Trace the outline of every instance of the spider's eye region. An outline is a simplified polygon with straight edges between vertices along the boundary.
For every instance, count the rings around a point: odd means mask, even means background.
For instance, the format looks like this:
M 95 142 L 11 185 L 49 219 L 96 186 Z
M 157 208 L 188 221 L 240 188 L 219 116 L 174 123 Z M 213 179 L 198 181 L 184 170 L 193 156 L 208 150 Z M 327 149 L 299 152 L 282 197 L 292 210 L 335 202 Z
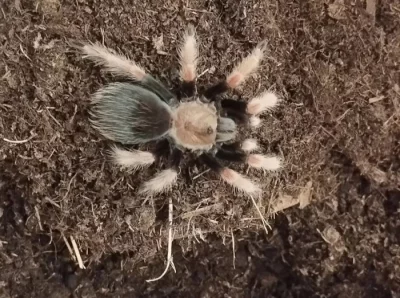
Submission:
M 207 134 L 211 135 L 211 133 L 212 135 L 214 131 L 212 127 L 210 125 L 207 129 Z

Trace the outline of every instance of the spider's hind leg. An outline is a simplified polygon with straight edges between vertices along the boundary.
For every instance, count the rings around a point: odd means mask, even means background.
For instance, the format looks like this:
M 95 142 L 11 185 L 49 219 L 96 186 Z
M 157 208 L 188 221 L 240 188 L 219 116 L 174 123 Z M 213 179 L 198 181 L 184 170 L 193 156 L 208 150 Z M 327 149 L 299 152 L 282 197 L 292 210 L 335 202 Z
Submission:
M 172 188 L 172 186 L 176 183 L 178 175 L 179 167 L 181 161 L 183 156 L 183 152 L 176 148 L 172 152 L 169 161 L 170 167 L 161 171 L 161 172 L 157 173 L 153 178 L 146 182 L 144 184 L 140 189 L 139 192 L 143 194 L 150 195 L 155 195 L 167 191 Z
M 238 64 L 234 68 L 231 73 L 227 76 L 225 80 L 214 85 L 210 87 L 205 91 L 204 95 L 211 100 L 215 100 L 216 96 L 226 92 L 230 89 L 234 89 L 246 81 L 249 76 L 256 71 L 260 64 L 263 57 L 266 45 L 266 42 L 260 42 L 253 50 L 253 51 Z
M 125 168 L 131 170 L 138 170 L 143 168 L 148 167 L 153 164 L 158 162 L 163 157 L 169 156 L 170 152 L 169 143 L 167 139 L 163 139 L 158 141 L 152 150 L 147 151 L 137 150 L 128 150 L 115 146 L 111 147 L 110 156 L 114 163 L 122 168 Z

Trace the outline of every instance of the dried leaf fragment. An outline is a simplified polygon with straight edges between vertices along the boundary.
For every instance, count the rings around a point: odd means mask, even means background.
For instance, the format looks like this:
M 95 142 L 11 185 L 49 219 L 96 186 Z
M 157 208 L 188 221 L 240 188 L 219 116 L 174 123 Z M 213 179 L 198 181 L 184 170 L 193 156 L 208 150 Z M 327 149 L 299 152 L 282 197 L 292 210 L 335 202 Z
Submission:
M 382 95 L 380 96 L 374 97 L 369 99 L 369 103 L 372 104 L 370 103 L 375 103 L 380 101 L 384 99 L 386 97 Z
M 278 213 L 276 212 L 282 211 L 293 206 L 294 206 L 299 203 L 299 199 L 297 198 L 293 198 L 292 196 L 288 195 L 280 195 L 271 205 L 271 210 L 273 214 Z
M 299 208 L 302 209 L 306 207 L 306 206 L 310 204 L 311 199 L 312 181 L 310 180 L 302 190 L 300 193 L 298 197 L 299 203 Z

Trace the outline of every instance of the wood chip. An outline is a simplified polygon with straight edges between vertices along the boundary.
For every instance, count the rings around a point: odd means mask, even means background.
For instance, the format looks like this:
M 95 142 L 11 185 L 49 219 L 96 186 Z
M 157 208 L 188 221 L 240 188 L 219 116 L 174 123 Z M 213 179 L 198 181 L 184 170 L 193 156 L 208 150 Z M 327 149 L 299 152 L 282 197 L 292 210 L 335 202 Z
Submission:
M 299 199 L 297 198 L 293 198 L 292 196 L 288 195 L 281 195 L 280 197 L 276 199 L 276 201 L 271 204 L 271 207 L 272 213 L 276 213 L 280 211 L 282 211 L 286 209 L 294 206 L 297 204 L 299 204 Z
M 337 0 L 333 3 L 329 4 L 328 9 L 328 15 L 332 18 L 338 20 L 342 20 L 347 18 L 345 13 L 345 9 L 344 0 Z
M 376 12 L 376 0 L 366 0 L 366 10 L 368 14 L 370 14 L 375 20 Z
M 374 97 L 369 99 L 369 103 L 372 104 L 370 103 L 375 103 L 380 101 L 384 99 L 386 97 L 382 95 L 380 96 Z
M 305 187 L 300 193 L 298 197 L 299 204 L 299 208 L 302 209 L 306 207 L 306 206 L 310 204 L 311 199 L 312 181 L 309 181 L 306 185 Z
M 183 219 L 189 218 L 201 215 L 208 214 L 212 214 L 219 213 L 223 211 L 223 204 L 221 203 L 216 203 L 216 204 L 208 206 L 191 211 L 182 214 L 179 216 Z

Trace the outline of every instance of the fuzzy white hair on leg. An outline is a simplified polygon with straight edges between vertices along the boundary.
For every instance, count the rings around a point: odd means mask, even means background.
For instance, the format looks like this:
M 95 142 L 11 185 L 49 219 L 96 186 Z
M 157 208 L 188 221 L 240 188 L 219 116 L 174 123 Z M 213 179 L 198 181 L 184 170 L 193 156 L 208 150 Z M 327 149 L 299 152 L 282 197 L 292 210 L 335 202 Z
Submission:
M 185 32 L 180 50 L 179 49 L 180 67 L 181 65 L 180 76 L 182 81 L 189 82 L 194 81 L 197 75 L 198 52 L 198 48 L 196 38 L 196 34 L 195 29 L 193 25 L 189 25 Z
M 177 179 L 178 173 L 176 170 L 172 169 L 165 169 L 157 174 L 150 180 L 144 183 L 142 187 L 139 191 L 139 193 L 149 195 L 155 195 L 160 193 L 166 191 L 170 190 L 172 186 L 176 183 Z
M 237 172 L 233 170 L 228 168 L 224 168 L 220 173 L 221 178 L 236 189 L 245 193 L 252 195 L 259 193 L 261 190 L 257 185 L 247 178 L 246 178 Z
M 258 143 L 256 139 L 245 139 L 241 145 L 241 149 L 246 152 L 251 152 L 256 151 L 259 147 Z
M 272 109 L 278 105 L 280 101 L 276 94 L 268 91 L 263 93 L 249 101 L 248 105 L 247 106 L 247 111 L 249 114 L 256 115 L 260 114 L 265 111 L 270 110 Z
M 256 71 L 259 66 L 262 59 L 263 59 L 265 48 L 265 43 L 263 42 L 256 46 L 253 51 L 238 64 L 229 75 L 226 80 L 227 83 L 230 88 L 236 88 L 246 80 L 252 73 Z
M 282 166 L 282 161 L 279 157 L 273 156 L 266 156 L 259 154 L 250 154 L 248 157 L 247 162 L 251 167 L 271 171 L 275 171 L 281 168 Z
M 126 150 L 119 148 L 115 146 L 111 150 L 111 156 L 115 164 L 116 164 L 124 168 L 128 168 L 133 170 L 137 170 L 149 166 L 154 163 L 155 159 L 154 155 L 149 152 L 137 150 Z
M 85 44 L 81 49 L 84 55 L 84 58 L 89 59 L 93 61 L 98 65 L 102 66 L 109 72 L 115 75 L 123 77 L 127 77 L 139 81 L 141 81 L 146 75 L 145 71 L 139 66 L 136 63 L 122 55 L 117 54 L 112 50 L 104 46 L 97 44 Z
M 254 128 L 255 128 L 259 127 L 261 123 L 261 119 L 258 117 L 253 116 L 253 117 L 250 118 L 250 125 Z

